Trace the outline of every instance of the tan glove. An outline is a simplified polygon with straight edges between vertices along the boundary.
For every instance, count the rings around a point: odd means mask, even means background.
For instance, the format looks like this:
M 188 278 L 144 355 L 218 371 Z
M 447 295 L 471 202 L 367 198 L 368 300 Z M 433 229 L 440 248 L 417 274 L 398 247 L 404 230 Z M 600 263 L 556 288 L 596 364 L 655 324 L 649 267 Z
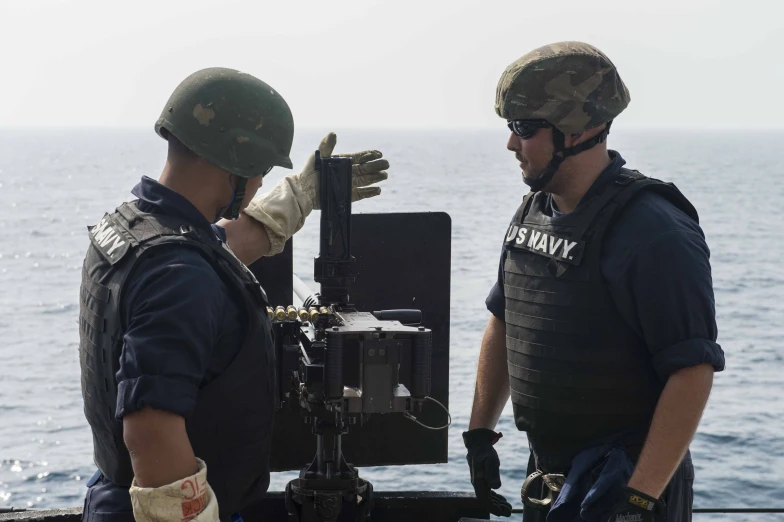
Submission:
M 270 250 L 267 256 L 271 256 L 281 252 L 289 238 L 302 228 L 307 217 L 313 209 L 319 209 L 318 173 L 315 168 L 315 153 L 312 153 L 299 174 L 286 176 L 269 192 L 255 197 L 242 212 L 263 224 L 268 235 L 270 244 Z M 382 188 L 368 186 L 387 179 L 388 160 L 382 159 L 382 153 L 378 151 L 362 151 L 362 152 L 338 155 L 352 158 L 352 175 L 353 181 L 352 202 L 379 195 Z M 335 133 L 330 133 L 322 139 L 318 149 L 322 157 L 331 157 L 337 140 Z
M 197 458 L 198 470 L 196 474 L 158 488 L 141 488 L 137 486 L 134 478 L 129 491 L 131 498 L 133 513 L 136 522 L 219 522 L 219 512 L 217 500 L 213 491 L 207 481 L 207 468 L 205 462 Z

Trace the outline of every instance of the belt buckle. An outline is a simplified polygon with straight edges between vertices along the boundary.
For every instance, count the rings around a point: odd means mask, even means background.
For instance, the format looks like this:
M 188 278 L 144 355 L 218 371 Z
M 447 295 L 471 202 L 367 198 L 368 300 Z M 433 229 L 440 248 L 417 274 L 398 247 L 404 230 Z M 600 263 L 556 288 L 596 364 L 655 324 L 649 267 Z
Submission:
M 544 511 L 548 511 L 565 483 L 566 477 L 563 473 L 544 473 L 539 469 L 526 478 L 521 489 L 521 499 L 523 504 L 538 510 Z M 530 498 L 529 490 L 537 479 L 541 478 L 543 482 L 547 487 L 547 493 L 544 499 Z

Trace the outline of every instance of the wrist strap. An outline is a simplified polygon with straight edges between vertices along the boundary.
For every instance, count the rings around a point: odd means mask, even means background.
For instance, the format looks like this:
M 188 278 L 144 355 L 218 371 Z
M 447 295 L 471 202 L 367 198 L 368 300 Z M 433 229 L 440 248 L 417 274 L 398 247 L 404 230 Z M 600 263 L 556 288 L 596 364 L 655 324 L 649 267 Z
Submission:
M 663 502 L 632 488 L 627 487 L 625 491 L 625 497 L 628 503 L 635 506 L 650 512 L 659 512 L 664 506 Z

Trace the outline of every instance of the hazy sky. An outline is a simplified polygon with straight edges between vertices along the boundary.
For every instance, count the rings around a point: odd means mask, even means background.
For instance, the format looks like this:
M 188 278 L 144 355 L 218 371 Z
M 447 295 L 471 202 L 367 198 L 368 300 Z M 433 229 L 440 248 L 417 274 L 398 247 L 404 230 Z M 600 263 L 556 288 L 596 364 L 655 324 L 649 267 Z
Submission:
M 597 46 L 612 59 L 631 92 L 632 103 L 616 124 L 632 127 L 743 128 L 784 128 L 784 66 L 784 1 L 670 1 L 525 1 L 333 0 L 222 1 L 0 0 L 0 126 L 113 126 L 152 127 L 173 88 L 187 75 L 203 67 L 222 66 L 243 70 L 266 81 L 289 101 L 297 127 L 422 127 L 429 128 L 498 126 L 501 122 L 493 112 L 495 85 L 506 65 L 535 47 L 559 40 L 582 40 Z

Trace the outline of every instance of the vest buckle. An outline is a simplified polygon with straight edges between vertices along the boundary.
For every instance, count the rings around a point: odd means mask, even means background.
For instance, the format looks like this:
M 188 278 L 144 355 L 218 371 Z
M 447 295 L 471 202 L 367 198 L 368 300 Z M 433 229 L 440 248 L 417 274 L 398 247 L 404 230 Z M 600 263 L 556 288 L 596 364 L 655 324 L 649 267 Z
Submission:
M 621 174 L 615 179 L 614 183 L 618 185 L 625 186 L 631 184 L 636 179 L 633 177 L 622 174 Z
M 181 235 L 188 237 L 195 238 L 199 238 L 198 233 L 194 228 L 187 224 L 183 225 L 181 225 L 179 231 Z

